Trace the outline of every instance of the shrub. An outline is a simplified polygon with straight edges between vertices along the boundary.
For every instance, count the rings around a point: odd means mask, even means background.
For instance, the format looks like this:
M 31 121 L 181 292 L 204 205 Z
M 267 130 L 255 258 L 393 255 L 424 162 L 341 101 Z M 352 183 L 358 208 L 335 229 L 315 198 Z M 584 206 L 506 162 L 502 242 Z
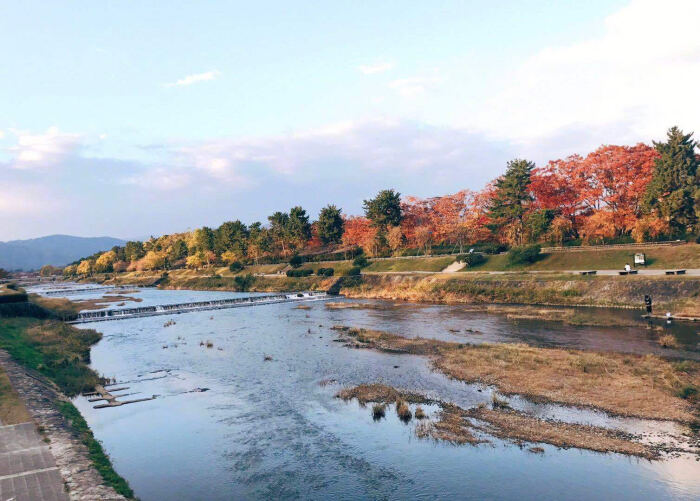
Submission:
M 234 282 L 238 291 L 247 291 L 252 285 L 255 281 L 255 277 L 251 274 L 244 275 L 239 275 L 234 277 Z
M 296 254 L 289 259 L 289 264 L 294 268 L 299 268 L 303 263 L 303 258 L 297 254 Z
M 235 273 L 240 271 L 244 269 L 244 265 L 239 261 L 233 261 L 229 266 L 230 271 Z
M 418 406 L 415 411 L 415 417 L 420 420 L 425 419 L 427 416 L 421 406 Z
M 288 270 L 286 273 L 287 277 L 292 277 L 297 278 L 302 277 L 306 277 L 310 276 L 313 272 L 313 270 L 309 269 L 298 269 L 294 270 Z
M 381 418 L 385 417 L 385 405 L 380 403 L 378 403 L 373 405 L 372 411 L 373 415 L 373 419 L 376 421 L 381 419 Z
M 356 267 L 362 268 L 368 266 L 369 262 L 365 256 L 364 255 L 360 255 L 353 260 L 353 264 L 355 268 Z
M 468 254 L 464 254 L 457 257 L 457 261 L 465 263 L 467 267 L 472 267 L 477 266 L 484 263 L 486 259 L 484 255 L 480 253 L 472 253 Z
M 679 344 L 675 336 L 670 334 L 666 334 L 661 336 L 658 340 L 659 345 L 663 348 L 678 348 Z
M 334 269 L 332 268 L 318 268 L 316 272 L 317 276 L 322 276 L 329 277 L 334 275 Z
M 697 394 L 698 392 L 697 388 L 691 385 L 689 385 L 682 388 L 677 392 L 677 396 L 683 399 L 687 399 Z
M 412 414 L 408 405 L 405 401 L 399 399 L 396 403 L 396 411 L 398 416 L 402 421 L 407 422 L 412 418 Z
M 361 275 L 361 268 L 358 266 L 354 266 L 348 270 L 347 271 L 345 274 L 345 276 L 357 276 Z
M 487 254 L 493 255 L 495 254 L 499 254 L 508 250 L 510 248 L 506 244 L 498 243 L 484 243 L 480 244 L 473 245 L 474 250 Z
M 507 259 L 509 264 L 513 265 L 533 263 L 539 259 L 541 247 L 538 243 L 533 245 L 530 245 L 512 248 L 508 253 Z

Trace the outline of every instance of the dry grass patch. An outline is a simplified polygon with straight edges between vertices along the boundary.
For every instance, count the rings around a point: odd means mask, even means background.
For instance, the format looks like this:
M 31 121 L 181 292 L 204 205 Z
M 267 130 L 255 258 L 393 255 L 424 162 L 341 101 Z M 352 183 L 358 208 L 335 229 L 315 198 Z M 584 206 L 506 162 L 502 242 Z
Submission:
M 661 347 L 666 348 L 678 348 L 679 344 L 677 340 L 674 336 L 670 334 L 666 334 L 659 337 L 658 342 Z
M 3 425 L 9 425 L 27 422 L 32 420 L 24 404 L 17 393 L 12 386 L 6 373 L 0 368 L 0 423 Z
M 690 423 L 697 422 L 700 412 L 700 401 L 696 390 L 700 387 L 700 362 L 684 361 L 684 370 L 678 370 L 673 363 L 654 355 L 638 355 L 533 347 L 523 344 L 461 344 L 421 338 L 407 338 L 383 332 L 363 329 L 339 330 L 350 346 L 370 348 L 396 353 L 406 353 L 430 356 L 436 368 L 449 376 L 470 383 L 479 383 L 496 386 L 502 394 L 520 394 L 532 399 L 601 409 L 613 414 L 655 419 L 673 420 Z
M 643 457 L 650 459 L 658 457 L 658 453 L 648 446 L 633 440 L 625 434 L 599 427 L 542 420 L 514 411 L 494 410 L 481 407 L 463 412 L 463 416 L 477 419 L 489 424 L 484 430 L 489 434 L 503 439 L 545 443 L 565 448 L 573 447 L 601 452 L 613 452 Z

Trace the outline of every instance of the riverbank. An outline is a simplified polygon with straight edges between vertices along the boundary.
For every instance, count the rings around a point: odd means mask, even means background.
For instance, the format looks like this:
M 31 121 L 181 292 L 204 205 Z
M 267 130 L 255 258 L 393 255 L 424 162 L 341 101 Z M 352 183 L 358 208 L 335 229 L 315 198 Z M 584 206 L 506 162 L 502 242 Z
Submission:
M 92 388 L 102 380 L 88 365 L 90 358 L 90 347 L 100 339 L 102 335 L 93 330 L 79 330 L 60 321 L 29 318 L 0 318 L 0 365 L 32 420 L 43 433 L 62 476 L 71 499 L 110 499 L 121 500 L 133 497 L 133 492 L 126 481 L 115 472 L 108 457 L 69 398 Z
M 494 275 L 486 273 L 416 274 L 364 274 L 360 277 L 323 277 L 249 276 L 244 280 L 237 276 L 198 276 L 178 270 L 165 275 L 146 272 L 136 272 L 114 275 L 93 277 L 97 282 L 113 285 L 154 285 L 166 289 L 221 290 L 261 292 L 276 292 L 306 290 L 328 290 L 340 279 L 339 293 L 352 298 L 441 303 L 446 304 L 500 304 L 586 306 L 643 309 L 645 295 L 652 295 L 655 311 L 669 311 L 676 315 L 690 317 L 700 317 L 700 277 L 678 276 L 582 276 L 559 273 L 515 273 L 504 275 Z

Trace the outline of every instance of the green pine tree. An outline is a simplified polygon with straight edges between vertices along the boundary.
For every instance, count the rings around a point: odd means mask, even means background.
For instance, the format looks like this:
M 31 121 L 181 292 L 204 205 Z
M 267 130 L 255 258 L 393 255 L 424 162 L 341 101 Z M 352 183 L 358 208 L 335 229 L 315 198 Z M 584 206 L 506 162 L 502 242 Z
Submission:
M 666 142 L 653 143 L 660 155 L 656 161 L 653 176 L 647 188 L 644 199 L 644 207 L 647 212 L 657 211 L 660 215 L 668 220 L 672 229 L 679 233 L 692 231 L 697 224 L 700 213 L 700 186 L 698 180 L 698 158 L 695 153 L 698 143 L 692 139 L 692 133 L 684 134 L 679 128 L 675 126 L 668 130 Z
M 533 198 L 529 190 L 531 179 L 531 171 L 536 167 L 534 163 L 524 159 L 515 159 L 508 162 L 506 173 L 496 181 L 496 192 L 489 208 L 489 216 L 493 223 L 494 230 L 504 231 L 515 244 L 522 245 L 525 236 L 524 225 L 525 216 Z

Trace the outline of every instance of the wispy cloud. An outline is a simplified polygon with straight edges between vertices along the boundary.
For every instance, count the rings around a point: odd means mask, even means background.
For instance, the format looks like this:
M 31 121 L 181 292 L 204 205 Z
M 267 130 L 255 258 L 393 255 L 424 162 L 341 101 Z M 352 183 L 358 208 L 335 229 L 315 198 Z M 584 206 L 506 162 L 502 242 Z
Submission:
M 380 62 L 364 65 L 360 65 L 357 69 L 362 73 L 366 75 L 381 73 L 389 71 L 395 67 L 394 63 L 386 61 L 384 62 Z
M 700 3 L 696 0 L 668 0 L 662 4 L 653 0 L 634 0 L 606 18 L 603 32 L 573 44 L 547 47 L 525 60 L 515 72 L 504 76 L 503 87 L 484 102 L 478 113 L 468 116 L 473 125 L 489 129 L 512 140 L 536 142 L 569 128 L 596 130 L 607 128 L 610 134 L 604 141 L 645 140 L 662 135 L 664 129 L 675 124 L 687 129 L 697 126 L 697 118 L 700 114 L 700 100 L 687 98 L 697 93 L 697 83 L 700 79 L 700 33 L 696 26 L 700 13 Z
M 428 90 L 433 88 L 444 81 L 443 77 L 436 73 L 432 75 L 420 76 L 398 79 L 389 82 L 388 86 L 397 92 L 400 96 L 408 98 L 413 98 L 425 93 Z
M 199 82 L 210 81 L 216 79 L 221 73 L 217 70 L 213 70 L 207 72 L 195 74 L 188 75 L 183 78 L 173 82 L 165 84 L 166 87 L 184 86 L 188 86 Z

